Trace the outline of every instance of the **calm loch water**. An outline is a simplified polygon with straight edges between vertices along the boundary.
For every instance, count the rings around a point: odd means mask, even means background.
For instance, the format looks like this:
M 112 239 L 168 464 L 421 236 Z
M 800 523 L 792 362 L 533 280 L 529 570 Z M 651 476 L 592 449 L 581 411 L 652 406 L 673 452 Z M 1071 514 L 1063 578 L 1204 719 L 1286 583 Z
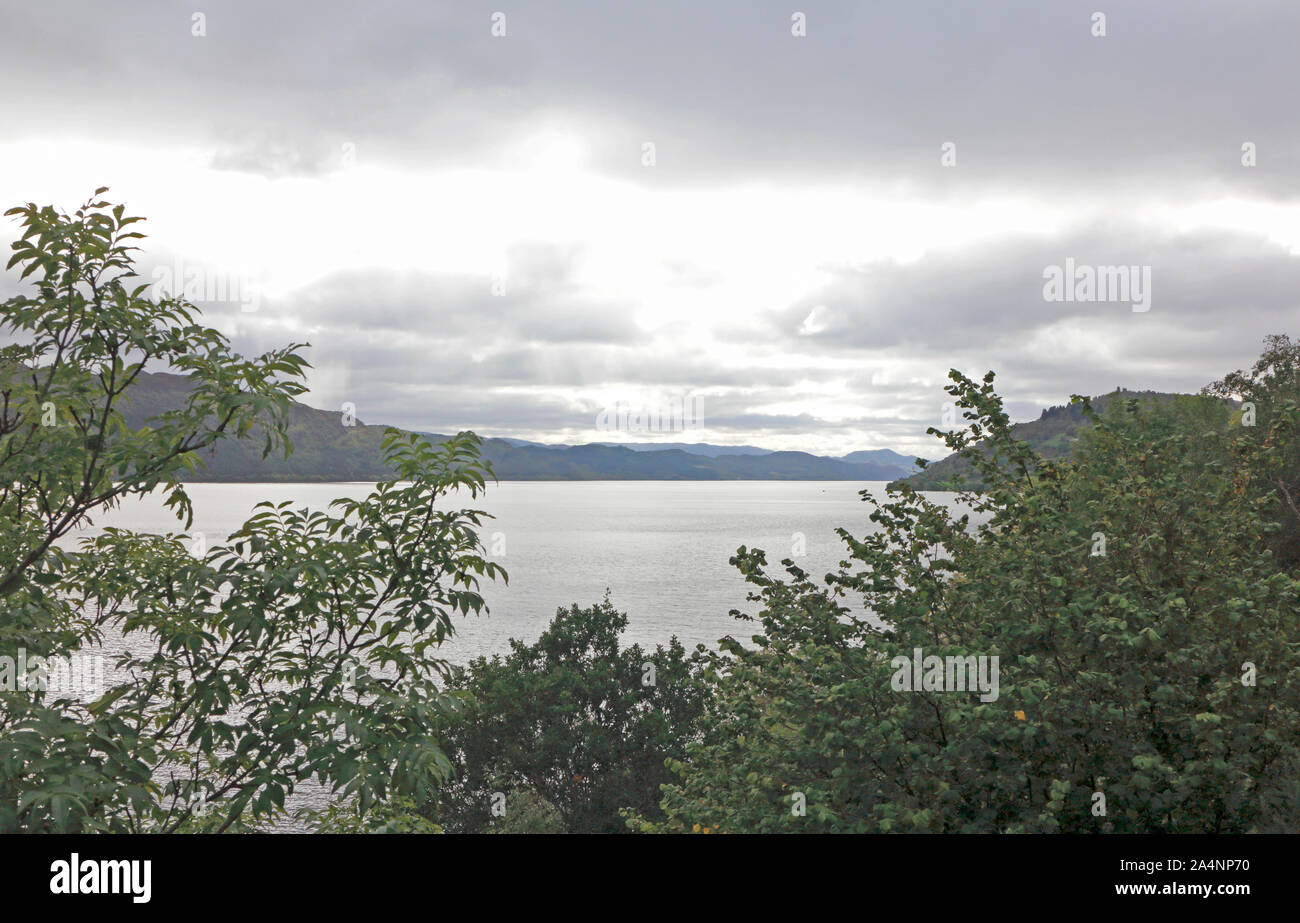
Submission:
M 481 534 L 490 556 L 508 570 L 509 584 L 485 582 L 481 588 L 491 613 L 457 619 L 455 636 L 442 649 L 443 656 L 456 663 L 507 650 L 509 638 L 532 642 L 544 630 L 558 608 L 599 602 L 608 587 L 612 603 L 630 618 L 624 642 L 653 647 L 676 635 L 688 649 L 730 634 L 747 639 L 755 627 L 728 616 L 729 610 L 757 611 L 745 598 L 749 587 L 728 560 L 740 545 L 764 549 L 775 573 L 782 559 L 803 551 L 796 563 L 818 578 L 845 557 L 845 548 L 834 532 L 840 526 L 859 536 L 875 530 L 859 491 L 883 494 L 884 482 L 695 482 L 594 481 L 588 482 L 506 482 L 492 486 L 476 500 L 453 496 L 445 505 L 481 509 L 496 517 L 485 522 Z M 268 500 L 324 509 L 333 498 L 362 496 L 373 486 L 366 483 L 298 484 L 204 484 L 188 485 L 196 516 L 191 531 L 201 531 L 209 548 L 237 529 L 259 501 Z M 179 531 L 180 524 L 156 496 L 132 499 L 79 534 L 90 534 L 108 525 L 142 531 Z M 323 808 L 327 794 L 315 785 L 304 785 L 292 797 L 290 807 Z M 303 829 L 287 818 L 275 827 L 286 832 Z M 106 638 L 107 653 L 124 641 Z M 938 494 L 950 504 L 954 495 Z
M 860 490 L 883 493 L 884 482 L 672 481 L 592 481 L 584 482 L 506 482 L 493 485 L 475 501 L 465 495 L 446 504 L 481 509 L 496 517 L 485 522 L 481 535 L 490 556 L 508 570 L 509 584 L 485 582 L 481 589 L 491 614 L 459 619 L 456 636 L 443 650 L 453 662 L 506 650 L 508 639 L 535 640 L 561 605 L 598 603 L 608 587 L 614 605 L 629 615 L 628 641 L 654 645 L 676 634 L 688 647 L 749 629 L 728 616 L 730 608 L 752 611 L 745 601 L 747 586 L 728 560 L 740 545 L 763 548 L 778 571 L 780 560 L 803 550 L 796 563 L 818 576 L 844 558 L 844 547 L 833 531 L 842 525 L 858 535 L 873 530 Z M 202 531 L 208 546 L 221 542 L 247 518 L 256 502 L 268 500 L 323 509 L 337 496 L 364 496 L 371 484 L 203 484 L 187 486 L 196 511 L 193 531 Z M 178 531 L 180 525 L 156 495 L 132 500 L 101 517 L 83 535 L 109 525 L 143 531 Z

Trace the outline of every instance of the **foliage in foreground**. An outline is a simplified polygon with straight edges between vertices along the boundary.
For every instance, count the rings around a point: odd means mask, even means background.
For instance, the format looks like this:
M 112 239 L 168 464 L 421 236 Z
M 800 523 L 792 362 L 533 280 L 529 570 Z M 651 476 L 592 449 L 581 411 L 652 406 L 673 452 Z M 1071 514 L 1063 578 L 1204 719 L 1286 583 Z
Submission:
M 454 674 L 450 686 L 467 694 L 468 709 L 452 718 L 440 735 L 458 771 L 454 780 L 442 789 L 435 816 L 448 832 L 627 832 L 618 811 L 627 807 L 657 817 L 661 783 L 669 781 L 665 760 L 685 756 L 685 743 L 696 736 L 705 694 L 698 677 L 700 665 L 676 639 L 649 652 L 635 644 L 622 648 L 619 640 L 629 621 L 606 600 L 592 607 L 561 609 L 538 641 L 530 645 L 512 639 L 508 655 L 477 659 Z
M 1300 341 L 1293 341 L 1286 335 L 1272 335 L 1265 338 L 1265 350 L 1249 370 L 1239 370 L 1206 387 L 1205 393 L 1224 398 L 1238 398 L 1244 402 L 1234 417 L 1237 431 L 1250 448 L 1248 455 L 1249 489 L 1267 497 L 1266 506 L 1269 515 L 1280 527 L 1270 534 L 1269 544 L 1280 565 L 1294 572 L 1300 565 L 1300 441 L 1295 435 L 1293 422 L 1278 426 L 1276 421 L 1293 421 L 1294 406 L 1300 403 Z M 1242 421 L 1252 417 L 1255 425 L 1243 425 Z
M 264 503 L 229 541 L 199 548 L 185 535 L 148 535 L 110 529 L 72 551 L 56 543 L 125 497 L 161 488 L 190 528 L 190 505 L 179 480 L 219 438 L 262 433 L 265 453 L 287 445 L 284 420 L 306 364 L 294 345 L 248 361 L 232 353 L 222 334 L 196 324 L 194 306 L 173 298 L 153 299 L 133 281 L 132 241 L 141 237 L 121 207 L 97 200 L 70 215 L 32 205 L 12 210 L 24 228 L 10 264 L 35 277 L 36 292 L 0 304 L 0 323 L 17 342 L 0 353 L 0 652 L 13 663 L 63 656 L 91 659 L 106 636 L 126 641 L 103 688 L 71 694 L 12 680 L 0 694 L 0 832 L 248 830 L 281 814 L 287 796 L 310 778 L 355 808 L 358 826 L 384 825 L 404 800 L 423 801 L 451 769 L 431 730 L 460 701 L 439 687 L 447 668 L 435 651 L 452 630 L 452 616 L 484 610 L 477 581 L 504 575 L 480 553 L 480 511 L 447 509 L 440 499 L 459 488 L 477 497 L 490 473 L 479 457 L 478 437 L 464 433 L 436 447 L 411 434 L 389 433 L 384 450 L 396 476 L 360 500 L 338 500 L 327 514 Z M 150 362 L 191 376 L 186 403 L 132 427 L 121 413 L 124 393 Z
M 759 632 L 748 647 L 727 638 L 713 658 L 718 678 L 703 739 L 672 765 L 679 779 L 664 788 L 665 822 L 633 816 L 628 824 L 646 831 L 993 832 L 1259 832 L 1300 830 L 1300 660 L 1297 656 L 1300 582 L 1273 552 L 1279 524 L 1277 493 L 1260 474 L 1287 466 L 1296 448 L 1295 377 L 1264 377 L 1256 384 L 1274 396 L 1250 433 L 1217 398 L 1184 397 L 1172 403 L 1129 402 L 1098 418 L 1072 462 L 1044 461 L 1014 439 L 989 375 L 979 384 L 954 371 L 949 389 L 970 428 L 944 437 L 979 470 L 988 493 L 961 495 L 972 512 L 958 516 L 906 487 L 873 504 L 877 532 L 860 539 L 840 530 L 851 558 L 821 586 L 788 560 L 786 580 L 769 574 L 763 552 L 741 548 L 733 561 L 757 588 Z M 997 699 L 943 685 L 903 692 L 898 670 L 919 648 L 924 656 L 998 657 L 1000 667 Z M 859 595 L 875 620 L 845 605 Z

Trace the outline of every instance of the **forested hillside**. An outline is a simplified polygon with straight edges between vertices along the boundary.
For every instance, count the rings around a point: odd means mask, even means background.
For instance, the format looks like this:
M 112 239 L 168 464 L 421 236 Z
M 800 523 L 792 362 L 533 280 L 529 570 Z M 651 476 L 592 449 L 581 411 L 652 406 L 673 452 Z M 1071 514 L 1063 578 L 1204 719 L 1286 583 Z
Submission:
M 888 450 L 875 450 L 881 460 L 858 463 L 791 451 L 756 454 L 718 454 L 715 458 L 678 449 L 657 451 L 602 444 L 571 446 L 547 446 L 508 439 L 491 438 L 483 440 L 483 456 L 499 480 L 890 480 L 911 472 L 912 466 Z M 357 421 L 351 426 L 344 426 L 341 413 L 316 409 L 294 401 L 289 410 L 288 433 L 294 451 L 286 460 L 281 452 L 262 459 L 260 438 L 222 441 L 201 455 L 204 464 L 189 480 L 232 481 L 372 481 L 392 476 L 392 469 L 384 464 L 381 443 L 387 427 Z M 144 373 L 129 391 L 124 415 L 131 426 L 140 427 L 150 418 L 185 404 L 188 382 L 184 376 L 164 373 Z M 437 443 L 447 441 L 448 435 L 424 433 Z
M 1080 404 L 1065 404 L 1044 409 L 1037 420 L 1015 424 L 1009 429 L 1013 437 L 1026 443 L 1042 459 L 1056 459 L 1070 456 L 1082 435 L 1091 425 Z M 918 490 L 955 490 L 963 488 L 978 488 L 986 484 L 968 460 L 958 452 L 926 465 L 923 470 L 895 482 L 891 487 L 906 484 Z M 1120 389 L 1091 399 L 1092 407 L 1100 413 L 1115 401 L 1137 399 L 1144 404 L 1156 405 L 1188 396 L 1154 391 L 1133 391 Z

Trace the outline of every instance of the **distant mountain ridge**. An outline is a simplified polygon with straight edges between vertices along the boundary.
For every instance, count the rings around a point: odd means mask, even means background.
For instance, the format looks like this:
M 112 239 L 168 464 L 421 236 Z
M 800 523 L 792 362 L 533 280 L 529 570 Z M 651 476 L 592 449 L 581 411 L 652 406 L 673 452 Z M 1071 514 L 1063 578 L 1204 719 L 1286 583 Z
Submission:
M 864 456 L 861 462 L 790 451 L 769 451 L 750 446 L 716 446 L 708 444 L 627 444 L 549 445 L 508 438 L 484 438 L 483 454 L 499 480 L 809 480 L 890 481 L 916 471 L 912 458 L 885 450 L 870 450 L 845 457 Z M 273 482 L 312 481 L 370 481 L 392 477 L 379 447 L 387 427 L 356 422 L 354 426 L 343 426 L 341 413 L 321 410 L 294 401 L 289 414 L 289 434 L 295 450 L 288 459 L 276 454 L 262 460 L 259 439 L 223 440 L 201 456 L 206 466 L 186 479 L 193 481 Z M 122 412 L 131 427 L 143 426 L 149 417 L 182 405 L 190 384 L 185 376 L 167 373 L 142 373 L 128 394 Z M 446 440 L 447 435 L 424 433 L 433 441 Z
M 771 455 L 779 451 L 748 445 L 735 446 L 704 443 L 668 443 L 602 442 L 588 444 L 612 447 L 620 447 L 639 452 L 652 452 L 678 450 L 691 454 L 714 458 L 726 455 Z M 838 456 L 836 460 L 852 464 L 895 465 L 906 470 L 918 470 L 915 456 L 902 454 L 889 449 L 858 450 L 843 456 Z M 514 438 L 500 437 L 504 441 L 516 446 L 531 446 L 551 449 L 578 447 L 573 444 L 542 443 Z
M 632 451 L 645 452 L 679 450 L 688 453 L 712 458 L 724 455 L 763 455 L 772 454 L 776 451 L 752 446 L 734 446 L 703 443 L 669 443 L 601 442 L 585 444 L 626 448 Z M 497 437 L 514 446 L 527 446 L 550 449 L 573 448 L 579 445 L 564 443 L 544 443 L 510 437 Z
M 841 461 L 860 464 L 893 464 L 916 471 L 916 456 L 901 454 L 888 449 L 877 449 L 856 451 L 840 457 Z

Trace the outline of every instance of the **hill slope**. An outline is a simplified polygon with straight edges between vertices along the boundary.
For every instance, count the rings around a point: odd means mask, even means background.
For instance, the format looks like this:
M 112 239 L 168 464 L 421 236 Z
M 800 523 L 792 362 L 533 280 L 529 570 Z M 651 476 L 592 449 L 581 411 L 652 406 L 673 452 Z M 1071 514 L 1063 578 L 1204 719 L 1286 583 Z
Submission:
M 1084 415 L 1080 406 L 1067 404 L 1044 409 L 1037 420 L 1015 424 L 1011 428 L 1013 435 L 1026 443 L 1040 456 L 1048 459 L 1068 457 L 1073 446 L 1091 423 Z M 979 489 L 980 483 L 966 459 L 955 453 L 928 465 L 924 470 L 893 482 L 892 486 L 903 482 L 919 490 L 954 490 L 960 487 Z M 1093 409 L 1101 414 L 1112 401 L 1137 399 L 1157 401 L 1171 400 L 1182 395 L 1161 392 L 1117 390 L 1091 399 Z
M 792 451 L 706 455 L 677 448 L 661 450 L 595 444 L 576 446 L 549 446 L 512 439 L 487 438 L 483 443 L 483 453 L 500 480 L 828 480 L 885 481 L 907 475 L 914 467 L 889 461 L 858 463 Z M 195 481 L 368 481 L 391 477 L 391 471 L 383 464 L 381 442 L 387 427 L 356 422 L 355 426 L 343 427 L 340 413 L 316 409 L 295 402 L 291 409 L 289 432 L 294 449 L 288 460 L 278 455 L 260 459 L 261 439 L 223 440 L 201 457 L 206 467 L 188 479 Z M 139 427 L 151 416 L 182 404 L 189 384 L 184 376 L 165 373 L 144 373 L 131 391 L 123 411 L 130 426 Z M 434 442 L 447 439 L 446 435 L 426 434 Z

